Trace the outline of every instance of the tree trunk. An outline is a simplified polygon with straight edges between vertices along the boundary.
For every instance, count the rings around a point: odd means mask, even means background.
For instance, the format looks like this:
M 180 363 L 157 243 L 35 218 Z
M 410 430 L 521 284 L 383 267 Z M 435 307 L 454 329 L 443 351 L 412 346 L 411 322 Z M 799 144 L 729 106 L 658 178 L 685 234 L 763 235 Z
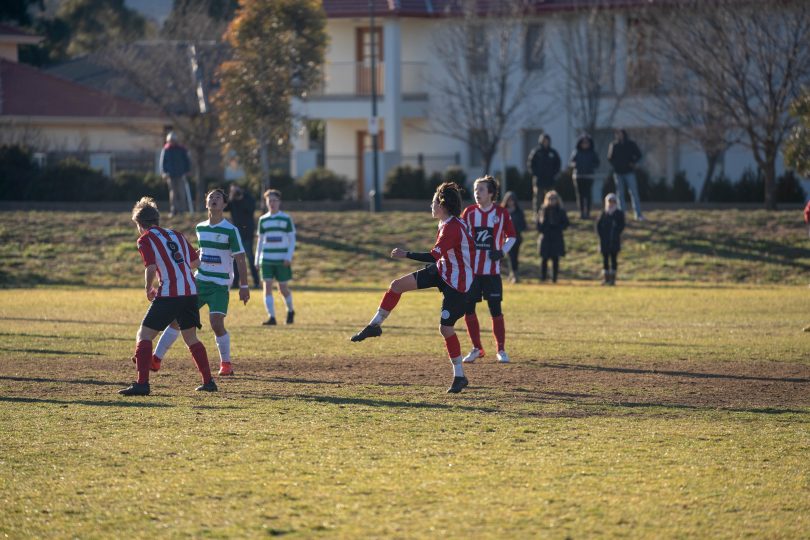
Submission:
M 698 202 L 706 202 L 708 194 L 708 188 L 710 183 L 714 176 L 714 172 L 720 159 L 722 152 L 706 152 L 707 168 L 702 187 L 698 198 Z
M 765 188 L 765 192 L 764 196 L 765 200 L 765 210 L 777 210 L 776 191 L 776 183 L 775 160 L 769 157 L 764 165 L 763 169 Z

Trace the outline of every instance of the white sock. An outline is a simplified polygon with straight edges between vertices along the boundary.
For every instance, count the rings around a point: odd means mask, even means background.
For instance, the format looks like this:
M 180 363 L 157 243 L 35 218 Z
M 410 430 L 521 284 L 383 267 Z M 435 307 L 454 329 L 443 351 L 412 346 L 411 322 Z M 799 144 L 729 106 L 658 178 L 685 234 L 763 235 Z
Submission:
M 225 333 L 225 334 L 221 336 L 217 336 L 215 340 L 219 353 L 221 362 L 230 362 L 230 337 L 229 333 Z
M 265 304 L 267 312 L 270 317 L 275 317 L 275 313 L 273 296 L 271 295 L 266 295 L 265 298 Z
M 452 365 L 453 365 L 454 377 L 465 377 L 462 361 L 462 357 L 458 355 L 458 357 L 451 359 Z
M 369 324 L 372 325 L 381 325 L 391 312 L 380 308 L 379 308 Z
M 293 306 L 292 293 L 284 298 L 288 312 L 293 312 L 294 310 Z
M 179 331 L 170 326 L 169 325 L 163 332 L 156 346 L 153 354 L 162 360 L 171 347 L 179 337 L 180 333 Z

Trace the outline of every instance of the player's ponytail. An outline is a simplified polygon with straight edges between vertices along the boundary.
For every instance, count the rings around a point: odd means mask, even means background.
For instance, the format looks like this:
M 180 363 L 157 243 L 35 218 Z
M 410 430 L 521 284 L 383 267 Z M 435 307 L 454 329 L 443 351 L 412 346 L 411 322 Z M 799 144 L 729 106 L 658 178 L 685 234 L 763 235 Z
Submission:
M 455 182 L 445 182 L 438 186 L 436 191 L 435 196 L 439 204 L 447 210 L 453 217 L 460 217 L 462 207 L 461 188 Z
M 143 227 L 146 228 L 159 225 L 160 215 L 156 204 L 153 198 L 149 197 L 143 197 L 133 206 L 132 216 L 132 220 Z

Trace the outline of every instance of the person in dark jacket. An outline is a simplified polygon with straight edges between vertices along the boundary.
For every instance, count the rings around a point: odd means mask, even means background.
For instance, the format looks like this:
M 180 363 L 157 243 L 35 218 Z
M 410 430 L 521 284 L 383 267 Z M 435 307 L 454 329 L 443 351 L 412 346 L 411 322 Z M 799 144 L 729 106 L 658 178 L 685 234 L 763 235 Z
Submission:
M 629 191 L 636 220 L 644 220 L 641 209 L 637 180 L 635 172 L 636 167 L 642 156 L 640 149 L 635 142 L 630 139 L 625 130 L 614 130 L 614 141 L 610 144 L 607 157 L 613 168 L 618 198 L 618 209 L 625 211 L 625 187 Z
M 533 194 L 533 211 L 536 215 L 547 192 L 553 189 L 558 174 L 561 168 L 561 163 L 559 155 L 557 151 L 551 147 L 551 139 L 549 135 L 543 133 L 538 140 L 538 146 L 533 149 L 528 156 L 527 167 L 532 172 Z
M 518 275 L 519 265 L 519 251 L 522 240 L 522 232 L 527 229 L 527 225 L 524 213 L 520 207 L 515 192 L 507 191 L 504 196 L 501 205 L 509 212 L 516 234 L 516 242 L 508 253 L 510 262 L 511 274 L 511 282 L 517 283 L 519 279 Z
M 569 226 L 569 221 L 561 199 L 556 191 L 552 190 L 547 193 L 537 221 L 537 229 L 540 234 L 539 245 L 539 252 L 541 259 L 541 280 L 546 282 L 548 270 L 548 261 L 552 260 L 552 282 L 556 283 L 559 270 L 559 258 L 565 256 L 565 247 L 563 231 Z
M 160 160 L 160 172 L 168 184 L 170 200 L 170 215 L 191 211 L 190 200 L 187 189 L 186 176 L 191 170 L 191 163 L 186 148 L 179 144 L 177 136 L 174 132 L 169 132 L 166 137 L 166 143 L 161 151 Z
M 600 240 L 600 251 L 603 257 L 603 280 L 602 285 L 615 285 L 617 269 L 617 257 L 621 247 L 621 235 L 625 225 L 625 213 L 617 207 L 617 196 L 611 192 L 605 198 L 603 211 L 596 225 L 596 229 Z
M 231 214 L 231 222 L 238 229 L 246 255 L 255 288 L 260 288 L 260 282 L 257 268 L 254 259 L 255 211 L 255 201 L 249 192 L 234 183 L 230 188 L 227 208 Z M 239 284 L 239 277 L 238 270 L 234 261 L 234 280 L 231 288 L 237 288 Z
M 590 212 L 592 201 L 592 191 L 594 180 L 595 171 L 600 166 L 600 161 L 590 136 L 585 134 L 580 137 L 572 154 L 569 160 L 569 164 L 573 171 L 573 180 L 576 190 L 576 195 L 581 219 L 589 219 Z

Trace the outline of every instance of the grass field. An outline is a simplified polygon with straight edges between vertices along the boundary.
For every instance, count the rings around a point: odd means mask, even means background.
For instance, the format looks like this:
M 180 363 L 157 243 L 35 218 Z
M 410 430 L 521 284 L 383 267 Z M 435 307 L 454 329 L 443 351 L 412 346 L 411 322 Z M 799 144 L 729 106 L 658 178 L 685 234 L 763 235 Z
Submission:
M 0 536 L 79 538 L 229 537 L 560 538 L 807 538 L 810 525 L 810 335 L 800 329 L 810 323 L 808 287 L 633 283 L 609 289 L 585 284 L 507 286 L 505 308 L 511 365 L 493 363 L 490 336 L 484 332 L 489 357 L 466 369 L 472 385 L 460 395 L 444 394 L 452 374 L 436 329 L 439 295 L 430 292 L 408 293 L 387 323 L 382 338 L 352 345 L 346 338 L 365 323 L 378 303 L 384 281 L 372 287 L 298 287 L 296 325 L 261 328 L 262 305 L 255 297 L 247 307 L 233 304 L 228 320 L 233 337 L 236 378 L 219 381 L 218 394 L 196 394 L 197 374 L 186 350 L 177 344 L 152 380 L 152 397 L 126 399 L 115 392 L 135 376 L 129 359 L 146 302 L 140 289 L 85 287 L 0 290 L 0 441 Z M 132 250 L 132 236 L 123 228 L 112 249 Z M 212 335 L 207 327 L 201 334 L 212 360 L 217 357 Z
M 805 284 L 810 266 L 810 245 L 800 212 L 680 210 L 648 212 L 649 222 L 629 222 L 620 259 L 619 280 L 719 283 Z M 0 212 L 0 288 L 46 284 L 86 286 L 140 287 L 139 257 L 134 247 L 136 233 L 127 213 Z M 341 283 L 380 283 L 412 267 L 406 262 L 393 261 L 387 257 L 393 247 L 404 246 L 416 251 L 428 251 L 435 236 L 436 224 L 429 216 L 426 202 L 425 213 L 394 212 L 375 215 L 361 212 L 294 212 L 299 237 L 294 266 L 296 282 L 314 285 Z M 597 280 L 602 266 L 593 221 L 581 221 L 571 214 L 572 225 L 566 234 L 568 254 L 562 263 L 562 280 Z M 531 280 L 539 276 L 535 232 L 528 231 L 522 248 L 523 274 Z M 194 239 L 194 224 L 207 218 L 200 214 L 179 219 L 166 219 L 164 225 L 177 228 Z

